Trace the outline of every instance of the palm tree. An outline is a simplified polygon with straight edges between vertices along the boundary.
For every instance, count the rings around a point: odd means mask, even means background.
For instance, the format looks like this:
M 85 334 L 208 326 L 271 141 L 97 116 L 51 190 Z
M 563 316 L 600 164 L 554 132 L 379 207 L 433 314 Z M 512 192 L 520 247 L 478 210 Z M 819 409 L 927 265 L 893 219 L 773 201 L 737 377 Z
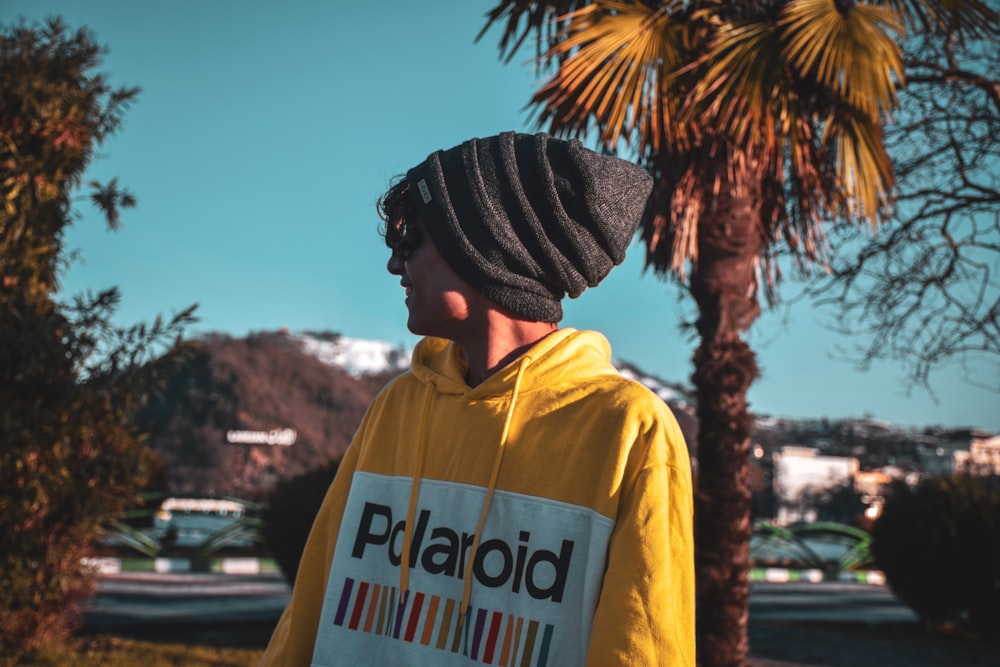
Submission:
M 641 228 L 648 268 L 686 282 L 697 305 L 700 343 L 693 360 L 699 417 L 696 534 L 700 663 L 711 666 L 746 664 L 750 522 L 749 450 L 751 421 L 745 394 L 758 373 L 753 352 L 742 337 L 761 312 L 761 298 L 771 302 L 779 275 L 778 252 L 790 253 L 802 270 L 825 262 L 823 224 L 877 225 L 891 216 L 894 176 L 882 139 L 882 127 L 896 105 L 896 89 L 905 82 L 901 48 L 907 29 L 929 34 L 948 26 L 974 32 L 998 18 L 981 0 L 884 0 L 862 5 L 852 0 L 554 0 L 550 1 L 502 0 L 490 11 L 482 34 L 494 24 L 505 23 L 499 47 L 509 60 L 532 32 L 538 34 L 540 67 L 553 73 L 531 98 L 538 126 L 565 137 L 595 136 L 602 150 L 625 150 L 651 171 L 655 181 L 650 214 Z

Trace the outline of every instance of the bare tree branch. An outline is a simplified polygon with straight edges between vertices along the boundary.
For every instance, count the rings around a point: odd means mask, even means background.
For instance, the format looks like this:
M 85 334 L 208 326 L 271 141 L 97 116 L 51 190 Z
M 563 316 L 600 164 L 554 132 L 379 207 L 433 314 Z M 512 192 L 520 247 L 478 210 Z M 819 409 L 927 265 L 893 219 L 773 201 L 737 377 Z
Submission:
M 872 342 L 859 346 L 853 357 L 863 369 L 878 358 L 901 362 L 910 381 L 930 390 L 929 376 L 934 369 L 951 362 L 963 364 L 968 382 L 1000 391 L 1000 261 L 1000 51 L 996 33 L 960 44 L 946 37 L 927 38 L 907 44 L 908 85 L 901 93 L 902 118 L 886 129 L 886 143 L 897 173 L 896 216 L 874 237 L 842 229 L 832 239 L 836 246 L 830 274 L 809 289 L 818 302 L 839 307 L 835 328 L 844 333 L 863 336 Z

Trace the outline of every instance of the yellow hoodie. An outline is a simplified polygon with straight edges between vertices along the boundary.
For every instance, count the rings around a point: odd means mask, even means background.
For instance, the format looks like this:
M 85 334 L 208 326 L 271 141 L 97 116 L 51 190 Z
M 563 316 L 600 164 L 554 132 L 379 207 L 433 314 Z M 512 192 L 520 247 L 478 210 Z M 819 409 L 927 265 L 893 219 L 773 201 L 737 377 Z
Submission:
M 411 371 L 391 382 L 372 403 L 324 501 L 303 554 L 292 596 L 260 665 L 694 665 L 694 594 L 691 478 L 688 454 L 676 421 L 666 405 L 642 385 L 622 378 L 610 363 L 610 346 L 600 334 L 561 328 L 475 388 L 466 386 L 460 351 L 451 342 L 427 337 L 416 346 Z

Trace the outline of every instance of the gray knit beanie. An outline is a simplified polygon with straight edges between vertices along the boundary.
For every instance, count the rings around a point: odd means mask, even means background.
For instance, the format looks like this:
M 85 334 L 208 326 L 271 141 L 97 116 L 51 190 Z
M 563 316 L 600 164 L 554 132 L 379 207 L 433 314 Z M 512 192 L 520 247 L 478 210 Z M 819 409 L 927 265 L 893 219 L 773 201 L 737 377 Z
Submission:
M 562 318 L 561 298 L 579 296 L 586 287 L 595 287 L 624 256 L 642 216 L 653 182 L 647 171 L 630 162 L 588 150 L 577 140 L 563 141 L 544 134 L 531 135 L 508 132 L 493 137 L 472 139 L 448 150 L 433 153 L 406 175 L 424 224 L 434 244 L 451 268 L 474 288 L 495 303 L 530 320 L 556 322 Z

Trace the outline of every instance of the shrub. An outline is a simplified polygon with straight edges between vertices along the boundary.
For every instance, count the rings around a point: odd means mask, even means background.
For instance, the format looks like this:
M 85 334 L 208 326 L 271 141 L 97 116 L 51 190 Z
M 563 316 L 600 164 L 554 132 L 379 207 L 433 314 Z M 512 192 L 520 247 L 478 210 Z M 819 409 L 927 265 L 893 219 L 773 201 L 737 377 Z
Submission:
M 994 636 L 1000 629 L 1000 478 L 957 476 L 952 478 L 934 478 L 925 480 L 913 487 L 900 483 L 890 491 L 883 514 L 874 524 L 872 552 L 894 593 L 928 624 L 955 622 L 966 624 L 984 636 Z
M 294 583 L 303 550 L 314 520 L 341 461 L 335 460 L 325 466 L 281 482 L 276 486 L 263 513 L 262 536 L 289 584 Z
M 64 303 L 54 300 L 60 273 L 69 260 L 63 248 L 64 232 L 74 219 L 73 203 L 96 148 L 117 128 L 135 89 L 112 89 L 95 69 L 103 51 L 87 30 L 71 32 L 55 18 L 42 28 L 0 27 L 0 417 L 0 655 L 17 655 L 66 636 L 74 620 L 74 603 L 89 593 L 90 575 L 82 563 L 104 524 L 120 516 L 150 473 L 152 461 L 129 417 L 147 396 L 151 378 L 147 363 L 159 346 L 168 344 L 191 318 L 190 308 L 167 323 L 120 328 L 113 317 L 119 298 L 115 288 Z M 102 211 L 112 229 L 118 225 L 118 210 L 134 205 L 134 198 L 113 180 L 105 186 L 92 184 L 91 200 Z

